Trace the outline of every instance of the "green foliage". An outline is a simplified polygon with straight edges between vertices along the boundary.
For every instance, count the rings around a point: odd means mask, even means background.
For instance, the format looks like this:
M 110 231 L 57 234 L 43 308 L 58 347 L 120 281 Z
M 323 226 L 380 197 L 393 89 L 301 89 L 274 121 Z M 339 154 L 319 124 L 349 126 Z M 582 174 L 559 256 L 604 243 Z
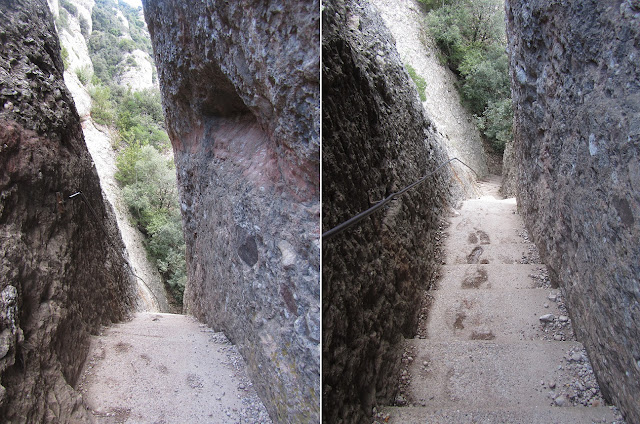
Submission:
M 59 10 L 59 15 L 57 19 L 56 20 L 56 24 L 59 32 L 61 28 L 62 29 L 69 29 L 69 13 L 66 9 L 62 8 L 60 9 Z
M 114 104 L 111 100 L 111 91 L 108 86 L 96 85 L 89 90 L 92 99 L 91 116 L 95 122 L 104 125 L 110 125 L 114 123 L 116 115 Z
M 77 68 L 75 72 L 79 80 L 82 84 L 86 86 L 90 81 L 93 75 L 91 69 L 88 65 L 80 68 Z
M 90 35 L 90 28 L 89 23 L 86 18 L 82 15 L 80 15 L 79 18 L 79 24 L 81 32 L 81 33 L 85 39 L 87 41 Z
M 63 61 L 64 69 L 67 70 L 70 64 L 69 61 L 69 54 L 67 49 L 63 46 L 61 49 L 61 56 Z
M 482 130 L 485 135 L 491 142 L 495 150 L 500 152 L 504 151 L 505 145 L 513 137 L 512 132 L 513 111 L 511 98 L 505 98 L 494 102 L 490 101 L 482 116 L 478 118 L 478 127 Z
M 120 101 L 116 125 L 121 136 L 124 141 L 129 144 L 136 143 L 144 145 L 149 144 L 160 150 L 166 150 L 169 146 L 169 139 L 164 128 L 164 123 L 159 90 L 154 89 L 151 89 L 133 93 L 128 91 L 119 95 Z
M 148 237 L 147 248 L 156 265 L 177 298 L 181 300 L 186 280 L 185 245 L 183 237 L 173 162 L 163 157 L 157 149 L 149 145 L 131 144 L 118 155 L 116 179 L 123 185 L 123 196 L 136 223 Z
M 428 11 L 442 7 L 452 4 L 455 0 L 418 0 L 418 2 L 422 5 L 426 12 L 427 11 Z
M 92 12 L 93 31 L 89 39 L 89 51 L 94 67 L 95 73 L 102 82 L 108 86 L 122 69 L 117 66 L 123 61 L 126 54 L 138 49 L 151 54 L 152 50 L 149 38 L 144 28 L 144 24 L 140 18 L 139 11 L 129 6 L 125 3 L 118 3 L 112 0 L 97 0 Z M 129 22 L 128 30 L 117 15 L 117 10 L 120 10 Z M 123 37 L 127 32 L 132 39 Z
M 164 157 L 161 152 L 169 148 L 169 139 L 164 127 L 164 121 L 159 90 L 151 89 L 140 92 L 132 92 L 115 84 L 114 79 L 126 67 L 137 65 L 133 56 L 126 56 L 137 48 L 151 54 L 151 44 L 140 16 L 140 10 L 112 0 L 97 0 L 92 13 L 93 31 L 88 41 L 89 51 L 94 66 L 94 75 L 90 78 L 93 86 L 90 90 L 93 99 L 92 116 L 96 122 L 113 126 L 119 135 L 117 144 L 122 147 L 116 161 L 117 169 L 116 178 L 121 186 L 124 199 L 135 223 L 146 236 L 146 248 L 150 257 L 156 264 L 164 280 L 176 299 L 181 302 L 186 280 L 185 249 L 173 162 Z M 129 20 L 129 30 L 124 26 L 117 15 L 117 9 Z M 130 34 L 131 39 L 122 35 Z
M 424 78 L 418 74 L 414 68 L 410 64 L 406 63 L 405 66 L 408 73 L 416 85 L 418 92 L 421 101 L 426 101 L 426 95 L 425 91 L 427 84 Z
M 498 150 L 503 150 L 505 141 L 511 138 L 511 120 L 510 85 L 504 23 L 504 0 L 453 0 L 442 6 L 431 10 L 426 18 L 429 30 L 441 53 L 443 61 L 460 79 L 459 87 L 463 103 L 474 114 L 479 117 L 478 122 L 484 136 Z
M 72 15 L 74 16 L 78 16 L 78 10 L 76 6 L 71 3 L 67 0 L 61 0 L 60 2 L 60 6 L 61 6 Z

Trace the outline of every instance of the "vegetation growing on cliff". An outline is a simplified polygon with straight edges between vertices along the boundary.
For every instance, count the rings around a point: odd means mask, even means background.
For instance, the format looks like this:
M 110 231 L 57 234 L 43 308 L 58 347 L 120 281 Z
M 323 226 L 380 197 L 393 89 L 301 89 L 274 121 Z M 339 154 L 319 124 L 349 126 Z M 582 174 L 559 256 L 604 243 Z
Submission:
M 417 72 L 410 64 L 406 63 L 405 67 L 408 73 L 416 85 L 419 96 L 422 102 L 426 101 L 426 94 L 425 92 L 427 84 L 425 79 L 420 75 Z
M 465 106 L 477 117 L 478 125 L 484 136 L 496 150 L 503 151 L 506 142 L 512 138 L 512 114 L 510 82 L 508 71 L 504 18 L 504 0 L 420 0 L 424 5 L 431 9 L 427 17 L 428 28 L 442 55 L 441 59 L 457 74 L 460 80 L 459 89 Z
M 78 76 L 85 85 L 90 80 L 89 89 L 92 99 L 91 115 L 96 123 L 112 127 L 117 133 L 115 147 L 119 150 L 116 178 L 121 185 L 125 201 L 137 226 L 146 236 L 146 248 L 176 300 L 181 304 L 186 280 L 185 249 L 173 161 L 168 154 L 170 143 L 164 125 L 160 94 L 157 88 L 134 92 L 117 84 L 116 78 L 127 64 L 126 54 L 138 49 L 150 53 L 151 47 L 139 10 L 113 0 L 97 0 L 92 12 L 93 29 L 88 44 L 94 70 L 93 76 L 86 75 Z

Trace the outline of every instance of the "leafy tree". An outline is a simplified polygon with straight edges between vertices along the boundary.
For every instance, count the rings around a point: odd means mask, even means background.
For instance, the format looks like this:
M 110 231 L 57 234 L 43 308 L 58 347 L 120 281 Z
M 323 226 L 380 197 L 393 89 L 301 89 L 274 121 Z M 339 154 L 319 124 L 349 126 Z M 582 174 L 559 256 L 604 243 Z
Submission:
M 491 142 L 496 150 L 503 150 L 505 141 L 511 139 L 511 127 L 512 117 L 507 114 L 511 113 L 510 100 L 510 85 L 504 23 L 504 0 L 452 0 L 430 11 L 427 17 L 428 28 L 441 53 L 441 59 L 459 78 L 459 88 L 463 102 L 472 113 L 477 116 L 484 137 Z
M 123 196 L 128 207 L 138 226 L 148 237 L 147 247 L 159 270 L 176 297 L 181 301 L 186 280 L 185 244 L 183 237 L 173 161 L 163 157 L 153 146 L 148 145 L 130 144 L 118 157 L 116 178 L 123 186 Z

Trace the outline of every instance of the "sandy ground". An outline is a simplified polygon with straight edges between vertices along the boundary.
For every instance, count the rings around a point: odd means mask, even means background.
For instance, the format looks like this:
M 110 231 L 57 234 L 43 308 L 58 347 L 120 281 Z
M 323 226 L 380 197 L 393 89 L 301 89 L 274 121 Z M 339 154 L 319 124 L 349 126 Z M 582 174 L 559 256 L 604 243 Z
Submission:
M 102 335 L 92 337 L 89 359 L 85 366 L 79 387 L 85 401 L 98 423 L 272 423 L 245 371 L 245 365 L 237 350 L 222 333 L 216 333 L 190 316 L 158 313 L 138 313 L 132 321 L 108 327 Z

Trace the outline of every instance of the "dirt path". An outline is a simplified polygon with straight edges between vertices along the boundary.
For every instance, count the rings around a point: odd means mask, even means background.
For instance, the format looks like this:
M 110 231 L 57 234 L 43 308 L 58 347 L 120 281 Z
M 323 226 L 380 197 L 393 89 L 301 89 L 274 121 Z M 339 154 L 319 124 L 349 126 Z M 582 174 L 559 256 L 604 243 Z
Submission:
M 216 333 L 190 316 L 158 313 L 138 313 L 132 321 L 114 325 L 92 339 L 89 359 L 85 367 L 79 388 L 97 423 L 272 423 L 245 372 L 245 366 L 236 349 L 222 333 Z
M 405 367 L 401 380 L 401 392 L 396 400 L 398 407 L 386 408 L 377 418 L 394 423 L 515 423 L 542 424 L 550 423 L 579 424 L 595 422 L 622 423 L 615 411 L 604 404 L 585 350 L 575 338 L 571 322 L 560 291 L 550 286 L 546 268 L 540 261 L 537 249 L 529 240 L 517 210 L 515 199 L 502 199 L 498 194 L 500 179 L 494 176 L 480 184 L 484 196 L 466 201 L 456 215 L 450 219 L 445 246 L 445 259 L 437 289 L 432 291 L 433 298 L 424 332 L 416 339 L 408 340 L 403 359 Z

